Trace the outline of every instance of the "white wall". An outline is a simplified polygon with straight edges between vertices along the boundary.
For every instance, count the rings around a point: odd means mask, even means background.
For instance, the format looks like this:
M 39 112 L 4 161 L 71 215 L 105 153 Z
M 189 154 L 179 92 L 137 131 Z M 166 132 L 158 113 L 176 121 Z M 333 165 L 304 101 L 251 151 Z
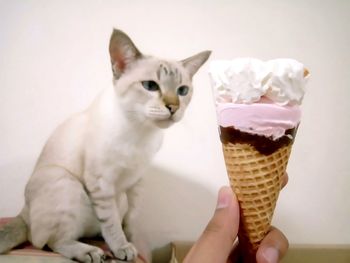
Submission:
M 350 185 L 350 156 L 347 152 L 349 146 L 350 108 L 348 101 L 350 93 L 350 60 L 349 1 L 232 1 L 134 1 L 19 1 L 0 1 L 0 216 L 15 216 L 23 206 L 23 189 L 43 144 L 53 129 L 70 114 L 85 108 L 102 88 L 110 84 L 111 76 L 107 46 L 112 28 L 117 27 L 127 32 L 143 52 L 164 57 L 181 59 L 206 49 L 214 50 L 211 59 L 230 58 L 241 56 L 250 56 L 265 59 L 281 57 L 292 57 L 306 64 L 312 75 L 304 102 L 302 121 L 289 165 L 290 182 L 281 195 L 273 222 L 285 232 L 291 243 L 340 244 L 350 243 L 350 200 L 348 192 Z M 172 240 L 194 240 L 198 235 L 212 213 L 218 188 L 227 183 L 217 130 L 206 65 L 195 78 L 196 89 L 192 104 L 184 120 L 169 130 L 164 144 L 147 176 L 145 197 L 140 219 L 145 232 L 150 236 L 152 247 L 162 246 Z

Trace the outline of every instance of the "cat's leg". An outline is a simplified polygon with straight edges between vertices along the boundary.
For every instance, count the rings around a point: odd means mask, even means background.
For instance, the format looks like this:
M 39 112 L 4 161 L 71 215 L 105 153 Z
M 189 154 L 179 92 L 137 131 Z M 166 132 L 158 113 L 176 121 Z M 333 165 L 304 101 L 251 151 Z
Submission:
M 152 262 L 152 250 L 149 244 L 147 236 L 138 225 L 137 218 L 139 212 L 141 203 L 142 191 L 144 187 L 142 177 L 133 187 L 129 188 L 126 192 L 127 197 L 128 209 L 125 215 L 123 222 L 123 228 L 126 236 L 128 240 L 134 244 L 137 248 L 141 256 L 147 260 L 147 262 Z
M 143 183 L 143 179 L 140 179 L 137 183 L 126 191 L 128 208 L 123 221 L 123 225 L 125 234 L 128 240 L 132 242 L 134 241 L 135 229 L 136 228 L 135 224 L 135 220 L 137 216 L 139 209 L 141 199 L 141 195 Z
M 122 228 L 122 220 L 120 212 L 117 205 L 115 190 L 114 185 L 106 181 L 101 177 L 98 178 L 94 176 L 86 176 L 87 180 L 87 188 L 95 211 L 98 219 L 100 222 L 102 235 L 116 258 L 128 261 L 134 260 L 137 256 L 137 251 L 134 245 L 128 241 Z
M 100 230 L 98 221 L 94 213 L 90 200 L 81 183 L 64 168 L 53 166 L 42 168 L 34 173 L 29 182 L 26 191 L 26 200 L 29 204 L 29 211 L 28 222 L 30 226 L 30 239 L 34 246 L 41 248 L 46 244 L 54 251 L 59 253 L 68 258 L 74 259 L 83 262 L 102 262 L 104 258 L 104 252 L 100 248 L 82 243 L 77 241 L 80 237 L 96 235 Z

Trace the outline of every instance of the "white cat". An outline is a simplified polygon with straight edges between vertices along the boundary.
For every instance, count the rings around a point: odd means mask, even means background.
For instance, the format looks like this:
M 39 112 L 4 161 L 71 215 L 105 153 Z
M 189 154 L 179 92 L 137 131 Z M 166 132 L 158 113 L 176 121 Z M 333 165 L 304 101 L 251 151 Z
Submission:
M 43 248 L 46 244 L 53 250 L 69 258 L 84 262 L 103 262 L 105 253 L 99 248 L 77 241 L 82 237 L 92 237 L 101 233 L 116 258 L 129 261 L 135 259 L 137 251 L 130 239 L 130 227 L 137 202 L 137 190 L 143 176 L 143 169 L 160 147 L 163 135 L 163 130 L 181 119 L 191 99 L 192 91 L 192 77 L 210 55 L 210 51 L 203 52 L 182 61 L 170 61 L 142 55 L 126 34 L 119 30 L 114 30 L 111 37 L 109 49 L 114 77 L 112 86 L 103 91 L 87 110 L 71 117 L 57 128 L 46 144 L 39 158 L 25 191 L 25 206 L 18 217 L 0 230 L 0 254 L 29 239 L 36 248 Z M 122 222 L 125 226 L 125 234 L 122 228 Z

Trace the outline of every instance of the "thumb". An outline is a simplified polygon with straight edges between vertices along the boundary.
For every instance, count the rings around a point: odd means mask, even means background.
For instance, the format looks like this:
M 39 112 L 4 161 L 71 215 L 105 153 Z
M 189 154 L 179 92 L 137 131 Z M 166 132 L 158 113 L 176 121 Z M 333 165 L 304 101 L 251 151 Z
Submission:
M 211 263 L 213 262 L 222 263 L 226 262 L 232 249 L 233 243 L 237 236 L 239 221 L 239 208 L 237 200 L 230 187 L 222 187 L 219 192 L 216 210 L 212 218 L 201 236 L 192 248 L 183 263 L 194 263 L 198 262 L 203 263 Z

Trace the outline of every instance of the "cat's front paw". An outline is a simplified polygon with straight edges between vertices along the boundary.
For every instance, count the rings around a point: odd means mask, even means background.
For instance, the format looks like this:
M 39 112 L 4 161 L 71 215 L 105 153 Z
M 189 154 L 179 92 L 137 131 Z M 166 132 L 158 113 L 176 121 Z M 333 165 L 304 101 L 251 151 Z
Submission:
M 131 261 L 135 259 L 136 259 L 138 253 L 136 248 L 135 247 L 132 243 L 127 243 L 124 245 L 116 251 L 115 256 L 118 260 L 127 261 Z

